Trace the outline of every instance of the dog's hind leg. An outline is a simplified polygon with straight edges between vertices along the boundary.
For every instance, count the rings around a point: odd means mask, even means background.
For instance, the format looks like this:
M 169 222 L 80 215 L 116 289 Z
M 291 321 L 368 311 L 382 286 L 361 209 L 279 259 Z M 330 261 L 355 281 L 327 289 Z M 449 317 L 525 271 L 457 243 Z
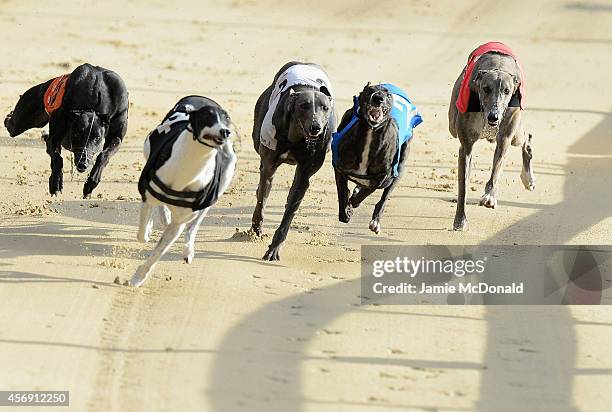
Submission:
M 348 223 L 352 216 L 353 210 L 352 206 L 349 201 L 349 193 L 348 182 L 347 178 L 336 170 L 335 171 L 335 178 L 337 189 L 338 200 L 339 206 L 339 221 L 344 223 Z
M 139 228 L 137 236 L 138 241 L 144 243 L 148 242 L 150 238 L 151 230 L 152 232 L 153 222 L 152 217 L 153 207 L 146 202 L 142 202 L 141 205 L 140 215 Z
M 272 165 L 268 164 L 262 159 L 260 163 L 260 179 L 256 194 L 257 198 L 257 203 L 252 218 L 252 230 L 260 237 L 262 233 L 262 225 L 264 218 L 264 212 L 267 201 L 272 185 L 274 174 L 278 166 L 277 164 Z
M 152 271 L 159 260 L 169 249 L 178 238 L 186 226 L 184 223 L 171 223 L 166 229 L 159 241 L 146 261 L 137 270 L 129 282 L 129 286 L 137 287 L 141 286 Z
M 363 201 L 377 189 L 375 188 L 359 187 L 355 187 L 351 196 L 349 200 L 352 207 L 357 209 Z
M 58 194 L 56 193 L 61 193 L 63 189 L 63 159 L 61 155 L 61 145 L 56 143 L 56 136 L 61 133 L 60 122 L 54 119 L 50 123 L 49 127 L 50 129 L 49 135 L 45 140 L 47 153 L 50 157 L 51 174 L 49 178 L 49 193 L 53 196 Z
M 209 208 L 203 210 L 190 222 L 186 225 L 185 234 L 185 241 L 183 249 L 183 258 L 186 264 L 190 264 L 192 263 L 195 253 L 194 247 L 196 235 L 201 224 L 205 216 L 207 215 Z
M 458 193 L 456 214 L 454 220 L 453 229 L 457 231 L 462 231 L 467 229 L 467 219 L 465 214 L 466 196 L 466 188 L 469 182 L 472 158 L 473 141 L 465 140 L 461 145 L 459 150 L 458 165 Z
M 376 234 L 379 234 L 381 230 L 380 220 L 385 208 L 387 200 L 402 176 L 404 167 L 405 160 L 408 155 L 410 150 L 409 141 L 402 146 L 400 156 L 398 167 L 398 176 L 394 178 L 390 185 L 386 188 L 384 190 L 380 200 L 375 206 L 371 221 L 369 225 L 369 229 Z
M 533 191 L 535 188 L 535 179 L 532 167 L 531 166 L 532 157 L 533 157 L 531 144 L 532 136 L 533 135 L 529 134 L 522 147 L 522 171 L 520 176 L 525 188 L 530 191 Z
M 499 178 L 500 178 L 511 141 L 511 138 L 506 136 L 498 136 L 497 143 L 494 155 L 491 176 L 485 187 L 485 192 L 481 199 L 479 204 L 488 208 L 495 208 L 497 205 L 497 199 L 499 188 Z

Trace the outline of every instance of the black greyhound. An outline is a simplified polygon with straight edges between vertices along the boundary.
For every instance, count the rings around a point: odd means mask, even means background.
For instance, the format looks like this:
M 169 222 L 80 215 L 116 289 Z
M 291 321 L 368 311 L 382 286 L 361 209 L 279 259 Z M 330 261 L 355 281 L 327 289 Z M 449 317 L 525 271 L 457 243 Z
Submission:
M 284 163 L 296 165 L 294 180 L 289 193 L 282 220 L 263 259 L 272 261 L 281 259 L 279 253 L 282 244 L 285 240 L 292 220 L 309 186 L 309 180 L 321 167 L 324 162 L 331 138 L 336 126 L 336 118 L 333 108 L 331 86 L 324 71 L 317 65 L 291 62 L 283 66 L 275 76 L 273 84 L 264 91 L 256 103 L 254 115 L 255 119 L 252 137 L 255 149 L 260 154 L 260 179 L 257 191 L 257 204 L 252 217 L 252 231 L 261 236 L 265 205 L 271 189 L 274 174 L 279 166 Z
M 376 205 L 369 226 L 370 230 L 378 234 L 381 229 L 380 220 L 389 196 L 399 181 L 409 150 L 412 134 L 412 129 L 422 122 L 421 117 L 404 92 L 397 86 L 386 84 L 372 86 L 368 83 L 358 96 L 354 98 L 354 107 L 346 111 L 342 118 L 337 133 L 333 135 L 332 151 L 339 205 L 339 220 L 347 224 L 352 217 L 353 209 L 358 207 L 363 201 L 377 189 L 384 189 L 381 199 Z M 348 180 L 357 185 L 349 197 Z
M 62 147 L 74 153 L 75 166 L 80 173 L 86 171 L 94 156 L 98 155 L 83 189 L 83 197 L 89 197 L 100 181 L 102 172 L 111 158 L 117 151 L 127 131 L 128 111 L 128 93 L 123 81 L 115 72 L 88 64 L 83 64 L 69 74 L 32 87 L 21 96 L 14 109 L 5 119 L 4 124 L 12 138 L 32 128 L 41 128 L 49 123 L 49 134 L 44 137 L 48 153 L 51 159 L 51 175 L 49 179 L 49 191 L 52 196 L 63 190 L 63 178 L 62 174 L 63 160 L 61 154 Z

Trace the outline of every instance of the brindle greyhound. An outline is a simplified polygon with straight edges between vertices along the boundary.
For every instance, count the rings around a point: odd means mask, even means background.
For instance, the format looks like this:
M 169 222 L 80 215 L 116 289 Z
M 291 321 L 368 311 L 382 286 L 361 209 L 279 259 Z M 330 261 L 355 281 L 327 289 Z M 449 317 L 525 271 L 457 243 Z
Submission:
M 523 160 L 521 178 L 522 182 L 526 189 L 532 191 L 535 187 L 535 180 L 531 165 L 532 154 L 531 143 L 532 136 L 525 134 L 522 122 L 523 109 L 520 105 L 520 86 L 523 81 L 519 64 L 512 56 L 496 52 L 487 52 L 478 58 L 469 81 L 470 96 L 470 107 L 464 114 L 459 111 L 456 104 L 459 97 L 465 71 L 456 79 L 449 108 L 449 132 L 460 141 L 458 164 L 458 194 L 456 214 L 454 221 L 454 230 L 467 230 L 467 219 L 465 214 L 466 190 L 469 181 L 473 144 L 480 139 L 486 139 L 496 143 L 491 176 L 485 187 L 485 192 L 480 201 L 480 205 L 489 208 L 496 208 L 499 191 L 498 183 L 509 146 L 522 146 L 522 156 Z
M 287 200 L 283 217 L 263 258 L 270 261 L 280 260 L 280 249 L 287 236 L 291 222 L 309 186 L 310 179 L 323 165 L 332 134 L 336 129 L 336 118 L 333 108 L 331 88 L 325 81 L 327 77 L 321 68 L 311 63 L 290 62 L 284 65 L 275 76 L 273 84 L 264 91 L 256 103 L 254 116 L 255 120 L 252 135 L 255 149 L 260 156 L 260 179 L 257 191 L 257 202 L 252 219 L 252 231 L 261 236 L 264 217 L 264 210 L 271 188 L 274 174 L 279 166 L 284 163 L 296 165 L 295 175 Z M 271 119 L 271 127 L 275 132 L 275 144 L 272 150 L 264 140 L 265 119 Z M 289 69 L 297 70 L 302 69 L 307 73 L 302 77 L 299 72 L 293 76 L 287 76 Z M 293 86 L 291 81 L 279 80 L 283 78 L 288 79 L 299 78 Z M 314 72 L 315 78 L 309 78 Z M 278 103 L 274 108 L 272 102 Z
M 359 207 L 362 202 L 377 189 L 384 189 L 381 198 L 375 206 L 368 229 L 379 235 L 381 228 L 380 221 L 388 199 L 401 177 L 405 162 L 408 157 L 412 135 L 412 129 L 422 122 L 422 118 L 402 90 L 392 84 L 372 85 L 368 83 L 358 96 L 354 98 L 354 106 L 345 112 L 338 128 L 339 132 L 334 134 L 332 146 L 333 159 L 339 206 L 339 220 L 344 223 L 348 223 L 352 217 L 353 209 Z M 349 196 L 348 180 L 357 185 Z

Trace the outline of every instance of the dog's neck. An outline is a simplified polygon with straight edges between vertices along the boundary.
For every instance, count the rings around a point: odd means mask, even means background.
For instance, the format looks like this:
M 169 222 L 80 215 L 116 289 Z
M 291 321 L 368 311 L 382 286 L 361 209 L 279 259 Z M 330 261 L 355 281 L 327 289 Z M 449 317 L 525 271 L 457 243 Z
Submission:
M 175 190 L 180 191 L 188 190 L 195 191 L 202 189 L 208 182 L 214 168 L 214 158 L 218 150 L 202 144 L 195 140 L 191 132 L 184 130 L 173 145 L 171 157 L 158 170 L 156 174 L 163 183 Z

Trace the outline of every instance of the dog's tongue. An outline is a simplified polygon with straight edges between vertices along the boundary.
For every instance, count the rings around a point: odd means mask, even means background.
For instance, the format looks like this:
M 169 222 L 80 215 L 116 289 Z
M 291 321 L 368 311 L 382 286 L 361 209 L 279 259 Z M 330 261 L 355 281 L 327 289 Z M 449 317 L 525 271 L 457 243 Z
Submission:
M 371 107 L 368 113 L 370 117 L 371 120 L 377 122 L 382 118 L 383 113 L 381 108 L 375 107 Z

